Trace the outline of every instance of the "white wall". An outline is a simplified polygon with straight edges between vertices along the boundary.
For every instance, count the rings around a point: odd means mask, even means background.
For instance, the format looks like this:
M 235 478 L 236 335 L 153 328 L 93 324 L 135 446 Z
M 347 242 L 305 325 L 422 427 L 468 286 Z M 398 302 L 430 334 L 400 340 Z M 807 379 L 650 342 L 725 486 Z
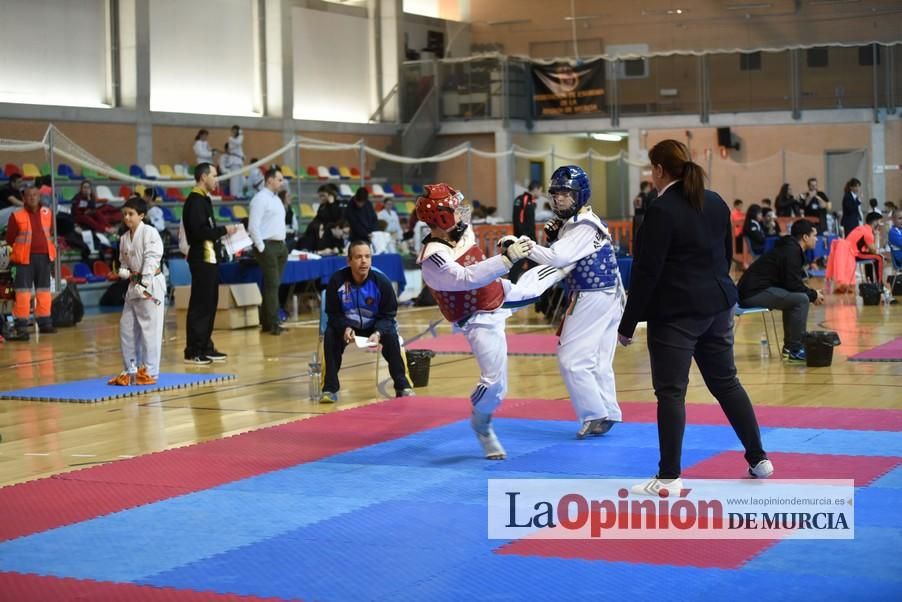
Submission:
M 109 25 L 105 0 L 4 0 L 0 10 L 0 102 L 30 104 L 95 107 L 109 105 L 108 84 L 108 54 L 107 49 Z
M 255 14 L 253 0 L 150 0 L 150 57 L 151 85 L 150 110 L 155 111 L 225 115 L 259 115 L 259 79 L 255 62 Z
M 371 103 L 371 82 L 369 54 L 370 47 L 368 22 L 366 18 L 295 7 L 292 12 L 294 72 L 294 118 L 301 119 L 366 123 L 375 107 Z

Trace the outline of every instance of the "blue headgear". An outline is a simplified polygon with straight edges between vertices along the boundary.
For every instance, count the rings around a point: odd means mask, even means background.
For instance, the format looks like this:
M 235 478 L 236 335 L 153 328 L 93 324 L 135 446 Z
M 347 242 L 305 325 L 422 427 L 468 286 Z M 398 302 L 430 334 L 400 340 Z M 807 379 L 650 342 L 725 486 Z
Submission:
M 570 192 L 575 202 L 564 216 L 555 211 L 559 218 L 566 219 L 573 216 L 588 203 L 591 195 L 591 189 L 588 176 L 582 168 L 572 165 L 559 167 L 552 175 L 548 189 L 549 196 L 559 192 Z

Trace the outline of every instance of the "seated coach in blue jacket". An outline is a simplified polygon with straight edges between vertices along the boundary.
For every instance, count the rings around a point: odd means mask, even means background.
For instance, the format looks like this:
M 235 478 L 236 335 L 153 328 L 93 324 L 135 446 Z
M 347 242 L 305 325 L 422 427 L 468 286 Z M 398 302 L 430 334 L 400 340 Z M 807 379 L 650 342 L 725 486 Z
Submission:
M 326 312 L 328 320 L 324 338 L 324 367 L 323 402 L 337 402 L 340 386 L 338 376 L 345 347 L 354 341 L 354 336 L 366 336 L 371 344 L 381 345 L 381 351 L 388 364 L 397 397 L 413 395 L 398 335 L 396 318 L 398 301 L 390 280 L 382 273 L 372 269 L 372 251 L 368 242 L 358 240 L 351 243 L 348 249 L 348 266 L 334 273 L 328 283 L 326 290 Z

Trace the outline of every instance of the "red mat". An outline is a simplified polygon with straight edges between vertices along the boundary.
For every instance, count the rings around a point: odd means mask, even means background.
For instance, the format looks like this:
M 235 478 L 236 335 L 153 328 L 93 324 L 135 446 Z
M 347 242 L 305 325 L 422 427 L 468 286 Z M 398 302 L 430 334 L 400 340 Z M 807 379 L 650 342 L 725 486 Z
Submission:
M 889 362 L 902 361 L 902 337 L 898 337 L 892 341 L 849 357 L 848 361 L 877 362 Z
M 895 457 L 834 455 L 779 452 L 769 452 L 768 457 L 773 461 L 775 468 L 775 477 L 781 479 L 854 479 L 856 488 L 866 486 L 902 463 L 902 459 Z M 741 451 L 727 451 L 702 461 L 683 471 L 682 478 L 732 479 L 736 477 L 736 466 L 743 466 L 745 461 Z
M 149 602 L 178 600 L 180 602 L 235 602 L 280 601 L 280 598 L 264 598 L 187 590 L 122 583 L 116 583 L 5 572 L 0 572 L 0 599 L 19 602 L 46 602 L 50 600 L 80 600 L 120 602 L 126 600 L 133 602 Z
M 415 397 L 394 399 L 370 406 L 332 413 L 199 444 L 117 461 L 29 482 L 0 488 L 0 542 L 188 493 L 333 455 L 444 425 L 467 417 L 471 407 L 468 399 Z
M 507 555 L 549 557 L 568 559 L 599 560 L 631 563 L 729 569 L 737 569 L 778 541 L 775 540 L 555 540 L 521 539 L 496 549 L 496 554 Z
M 902 431 L 902 410 L 804 407 L 758 406 L 754 408 L 760 425 L 774 427 L 892 431 Z M 505 402 L 496 415 L 500 417 L 557 420 L 577 420 L 569 400 L 523 399 L 512 399 Z M 719 406 L 713 403 L 707 404 L 689 403 L 687 407 L 687 420 L 691 424 L 724 425 L 729 424 Z M 634 402 L 626 401 L 620 403 L 625 422 L 656 422 L 656 402 Z
M 508 355 L 556 355 L 558 346 L 558 336 L 546 334 L 507 334 Z M 433 351 L 440 354 L 472 354 L 469 344 L 463 334 L 442 335 L 432 338 L 422 338 L 406 345 L 406 349 L 417 350 L 424 349 Z

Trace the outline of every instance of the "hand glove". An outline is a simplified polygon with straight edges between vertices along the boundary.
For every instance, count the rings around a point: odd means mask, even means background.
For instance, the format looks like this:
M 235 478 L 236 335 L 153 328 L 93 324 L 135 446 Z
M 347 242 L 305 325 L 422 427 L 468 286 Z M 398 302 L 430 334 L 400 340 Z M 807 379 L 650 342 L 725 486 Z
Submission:
M 508 246 L 512 244 L 518 240 L 515 236 L 511 235 L 507 235 L 498 240 L 497 245 L 504 253 L 508 247 Z
M 558 218 L 553 218 L 544 225 L 544 230 L 547 242 L 550 244 L 556 241 L 561 227 L 564 223 Z
M 527 242 L 522 240 L 518 240 L 507 246 L 505 253 L 506 257 L 510 260 L 512 264 L 526 258 L 531 250 L 531 241 Z
M 524 243 L 529 247 L 527 252 L 531 252 L 536 245 L 536 242 L 527 236 L 522 234 L 517 240 Z
M 128 279 L 131 277 L 131 273 L 129 269 L 123 267 L 118 270 L 118 275 L 120 279 Z

